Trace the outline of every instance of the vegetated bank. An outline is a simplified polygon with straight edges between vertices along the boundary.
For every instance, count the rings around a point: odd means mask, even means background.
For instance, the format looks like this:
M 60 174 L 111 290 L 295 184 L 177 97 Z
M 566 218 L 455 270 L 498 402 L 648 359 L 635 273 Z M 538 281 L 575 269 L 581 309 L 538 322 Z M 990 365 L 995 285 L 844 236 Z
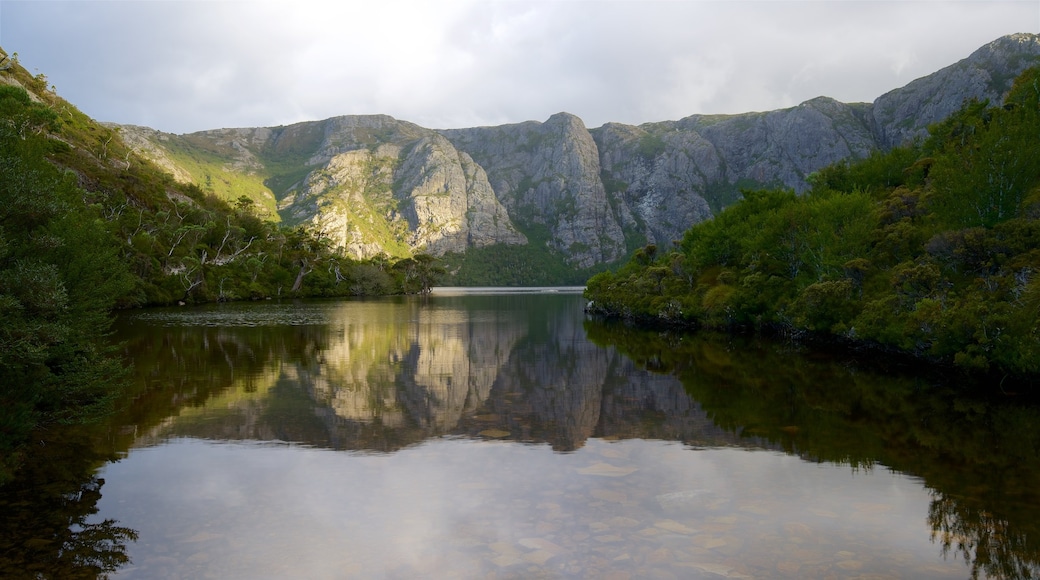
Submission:
M 224 300 L 415 293 L 428 292 L 443 271 L 436 260 L 426 254 L 395 262 L 385 258 L 356 261 L 335 250 L 321 232 L 280 226 L 262 218 L 248 198 L 230 203 L 194 185 L 181 185 L 126 146 L 113 129 L 97 123 L 56 95 L 43 74 L 32 76 L 0 50 L 0 151 L 0 484 L 6 479 L 25 451 L 31 433 L 58 424 L 79 424 L 96 420 L 108 413 L 121 390 L 124 365 L 105 341 L 113 310 L 128 307 Z
M 647 245 L 619 270 L 593 276 L 586 285 L 590 311 L 639 323 L 768 330 L 798 336 L 822 336 L 891 350 L 973 371 L 1033 378 L 1040 370 L 1040 66 L 1022 73 L 1001 107 L 974 101 L 931 129 L 927 140 L 875 154 L 861 161 L 835 164 L 811 176 L 811 190 L 801 197 L 788 190 L 744 191 L 744 199 L 710 221 L 693 226 L 671 252 Z

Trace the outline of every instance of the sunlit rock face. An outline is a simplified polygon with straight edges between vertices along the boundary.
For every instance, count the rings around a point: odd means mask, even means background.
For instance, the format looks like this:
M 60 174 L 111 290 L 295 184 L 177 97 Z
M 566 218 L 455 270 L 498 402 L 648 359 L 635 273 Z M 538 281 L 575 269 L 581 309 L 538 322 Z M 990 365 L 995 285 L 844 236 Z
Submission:
M 325 139 L 310 161 L 318 165 L 302 182 L 279 194 L 279 210 L 289 222 L 312 223 L 330 235 L 335 243 L 357 257 L 369 257 L 382 253 L 401 256 L 422 252 L 439 255 L 497 243 L 522 244 L 527 240 L 513 225 L 505 208 L 498 203 L 482 169 L 437 133 L 383 116 L 369 117 L 344 117 L 326 121 Z
M 189 183 L 193 181 L 191 174 L 179 166 L 168 154 L 164 142 L 177 137 L 146 127 L 131 125 L 119 125 L 119 134 L 128 147 L 146 157 L 160 168 L 168 173 L 177 181 L 183 183 Z
M 389 189 L 400 148 L 383 144 L 374 151 L 359 150 L 340 153 L 332 157 L 322 170 L 311 172 L 302 185 L 284 197 L 278 208 L 294 222 L 310 222 L 318 229 L 329 235 L 335 245 L 360 258 L 369 258 L 385 251 L 393 238 L 393 231 L 402 232 L 404 228 L 403 220 Z
M 624 234 L 619 219 L 609 202 L 601 178 L 599 150 L 591 134 L 577 116 L 560 112 L 543 123 L 532 122 L 494 127 L 441 131 L 456 147 L 470 154 L 485 170 L 497 196 L 517 222 L 528 227 L 539 226 L 549 228 L 548 245 L 564 255 L 578 268 L 619 260 L 625 253 Z
M 496 243 L 517 244 L 526 243 L 526 238 L 515 229 L 506 210 L 497 200 L 484 172 L 467 154 L 458 152 L 443 136 L 431 134 L 414 143 L 396 173 L 399 197 L 408 201 L 402 211 L 408 223 L 409 234 L 407 241 L 410 248 L 423 248 L 436 256 L 448 252 L 463 252 L 469 247 L 482 247 Z

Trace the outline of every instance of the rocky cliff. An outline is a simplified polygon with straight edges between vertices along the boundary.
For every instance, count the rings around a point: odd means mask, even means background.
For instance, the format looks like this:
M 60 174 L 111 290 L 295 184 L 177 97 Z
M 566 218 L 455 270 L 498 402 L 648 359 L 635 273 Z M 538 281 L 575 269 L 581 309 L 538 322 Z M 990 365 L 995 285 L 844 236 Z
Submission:
M 1017 75 L 1040 58 L 1040 36 L 1021 33 L 997 39 L 959 62 L 880 97 L 873 103 L 846 104 L 822 96 L 788 109 L 735 115 L 694 115 L 680 120 L 632 126 L 613 123 L 589 130 L 577 116 L 561 112 L 542 122 L 435 131 L 385 116 L 350 116 L 275 128 L 225 129 L 177 136 L 138 127 L 122 126 L 121 133 L 138 151 L 165 166 L 177 180 L 193 182 L 233 201 L 245 199 L 274 219 L 320 227 L 337 244 L 357 256 L 461 253 L 498 244 L 542 247 L 574 269 L 592 268 L 619 261 L 635 248 L 648 243 L 668 245 L 690 227 L 737 200 L 743 187 L 781 186 L 803 192 L 810 173 L 841 160 L 860 157 L 926 135 L 927 126 L 946 117 L 971 98 L 999 102 Z
M 573 265 L 580 268 L 616 261 L 625 255 L 624 234 L 616 207 L 608 198 L 601 176 L 599 148 L 580 118 L 560 112 L 543 123 L 530 122 L 496 127 L 441 131 L 458 149 L 468 152 L 487 171 L 492 187 L 511 215 L 529 229 L 540 227 L 548 229 L 548 246 L 568 257 Z
M 419 250 L 439 255 L 494 244 L 524 244 L 527 240 L 513 225 L 505 208 L 498 202 L 483 169 L 436 132 L 380 115 L 343 117 L 276 128 L 222 129 L 181 136 L 167 135 L 139 127 L 122 127 L 124 136 L 181 180 L 189 179 L 235 201 L 241 193 L 261 203 L 268 199 L 280 218 L 289 224 L 310 223 L 326 232 L 336 245 L 361 258 L 383 253 L 403 257 Z

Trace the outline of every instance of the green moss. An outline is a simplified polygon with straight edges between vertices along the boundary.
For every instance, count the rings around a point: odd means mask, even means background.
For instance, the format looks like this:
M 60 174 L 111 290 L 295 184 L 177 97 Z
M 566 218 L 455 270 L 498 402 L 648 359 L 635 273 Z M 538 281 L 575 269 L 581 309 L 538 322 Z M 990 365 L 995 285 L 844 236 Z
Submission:
M 230 146 L 222 147 L 199 135 L 172 136 L 163 143 L 167 155 L 176 166 L 188 173 L 194 183 L 215 194 L 226 201 L 234 201 L 243 196 L 253 200 L 258 207 L 262 208 L 265 216 L 274 221 L 280 221 L 274 194 L 265 182 L 270 176 L 263 169 L 246 171 L 233 169 L 230 165 L 234 158 L 234 151 Z
M 658 156 L 664 152 L 667 148 L 665 141 L 658 135 L 650 133 L 646 133 L 640 137 L 636 150 L 637 154 L 647 162 L 651 162 Z

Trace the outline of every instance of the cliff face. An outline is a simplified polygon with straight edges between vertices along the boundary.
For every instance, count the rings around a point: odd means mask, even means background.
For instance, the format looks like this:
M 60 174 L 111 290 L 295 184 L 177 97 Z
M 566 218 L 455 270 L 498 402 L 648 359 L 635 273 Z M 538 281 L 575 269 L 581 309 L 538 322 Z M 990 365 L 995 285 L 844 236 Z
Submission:
M 483 170 L 436 132 L 384 116 L 356 116 L 275 128 L 225 129 L 149 140 L 160 147 L 173 141 L 183 157 L 215 159 L 211 164 L 194 165 L 193 179 L 200 183 L 229 182 L 239 175 L 253 176 L 276 201 L 277 214 L 287 223 L 311 223 L 325 231 L 333 242 L 359 257 L 370 257 L 380 253 L 403 256 L 422 250 L 436 254 L 499 243 L 523 244 L 527 239 L 515 229 L 504 207 L 498 203 Z M 166 156 L 165 165 L 176 164 L 176 154 Z M 141 131 L 129 131 L 140 139 Z
M 1021 34 L 998 39 L 957 63 L 882 96 L 873 103 L 846 104 L 822 96 L 789 109 L 736 115 L 695 115 L 680 120 L 634 126 L 611 123 L 589 131 L 578 117 L 562 112 L 542 122 L 435 131 L 385 116 L 348 116 L 278 128 L 227 129 L 177 136 L 137 127 L 121 127 L 122 134 L 141 152 L 163 165 L 180 181 L 192 181 L 234 201 L 244 195 L 288 223 L 307 223 L 324 229 L 335 243 L 361 258 L 383 253 L 404 256 L 423 251 L 438 255 L 498 244 L 544 244 L 576 269 L 622 260 L 630 250 L 647 243 L 666 245 L 681 237 L 685 230 L 739 199 L 741 188 L 782 186 L 803 192 L 809 174 L 843 159 L 856 158 L 926 135 L 927 126 L 948 116 L 971 98 L 999 103 L 1017 75 L 1040 58 L 1040 36 Z
M 651 243 L 664 244 L 680 238 L 685 230 L 738 199 L 742 186 L 782 186 L 804 191 L 808 174 L 842 159 L 865 156 L 875 145 L 864 117 L 865 105 L 848 105 L 821 97 L 790 109 L 762 113 L 722 116 L 695 115 L 678 121 L 650 124 L 639 127 L 609 124 L 596 131 L 597 141 L 600 145 L 604 180 L 617 195 L 625 217 L 631 216 L 633 227 Z
M 468 153 L 487 171 L 492 187 L 511 215 L 527 228 L 542 227 L 548 230 L 548 246 L 567 256 L 575 267 L 587 267 L 620 259 L 625 255 L 624 235 L 618 217 L 609 203 L 601 177 L 599 151 L 596 143 L 580 119 L 567 113 L 558 113 L 543 123 L 530 122 L 497 127 L 451 130 L 442 132 L 456 147 Z

